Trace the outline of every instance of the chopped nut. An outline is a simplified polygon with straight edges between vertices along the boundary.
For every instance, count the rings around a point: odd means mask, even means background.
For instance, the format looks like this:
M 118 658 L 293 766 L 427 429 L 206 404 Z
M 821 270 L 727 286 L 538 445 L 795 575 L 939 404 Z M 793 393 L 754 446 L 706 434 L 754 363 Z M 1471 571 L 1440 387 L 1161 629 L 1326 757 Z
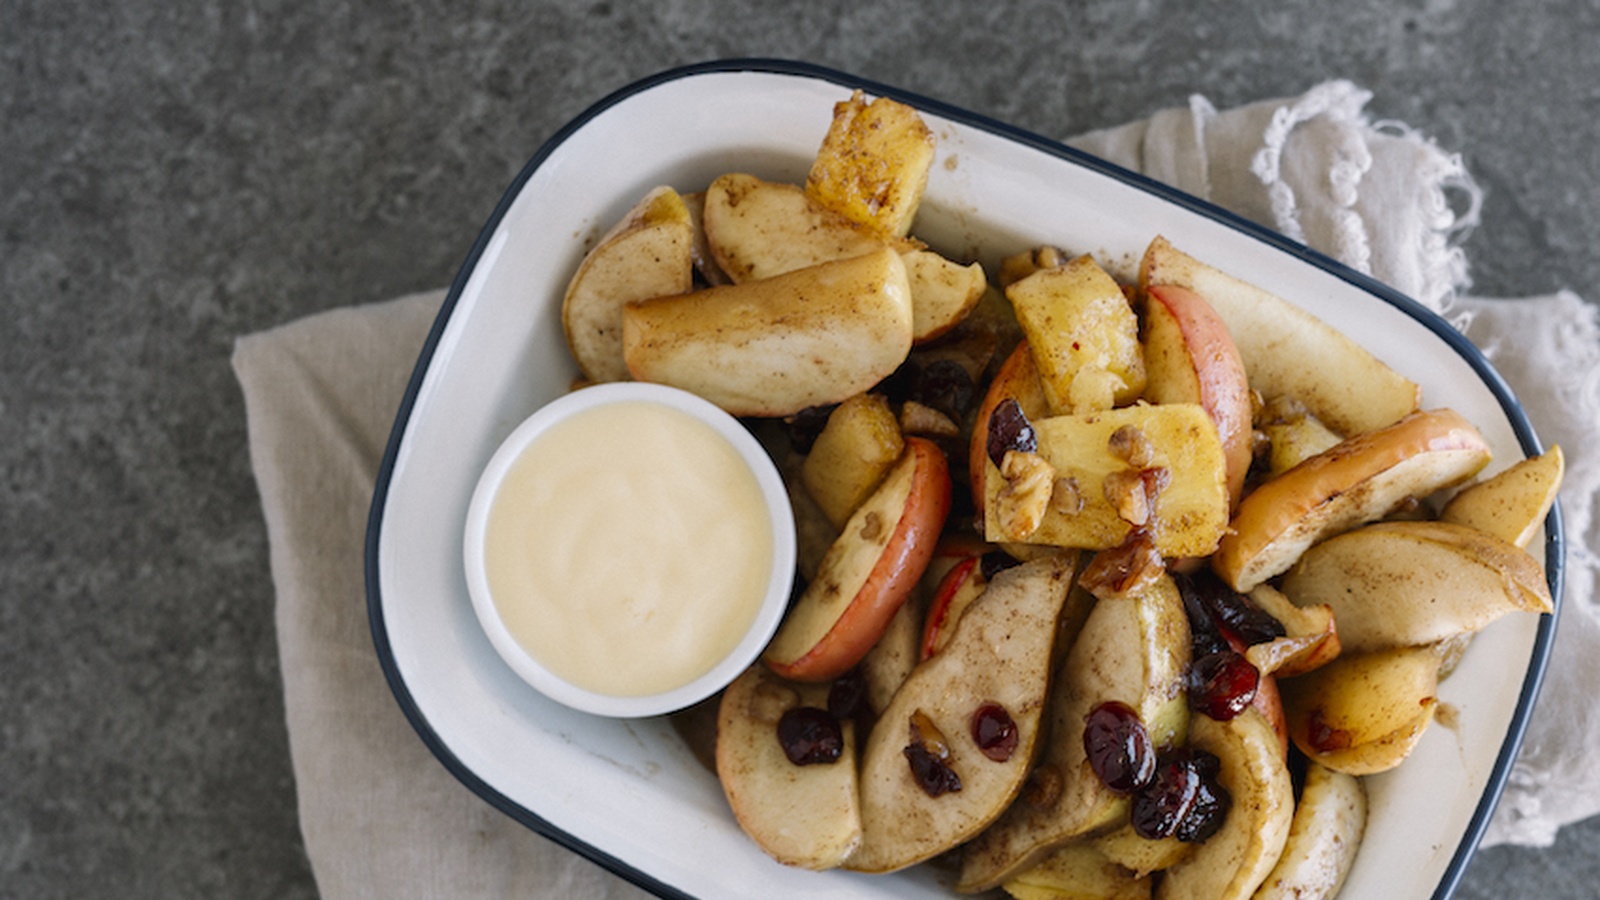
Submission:
M 1036 531 L 1050 505 L 1056 474 L 1054 467 L 1037 454 L 1012 450 L 1006 453 L 1001 466 L 1001 474 L 1006 480 L 995 498 L 998 527 L 1011 540 L 1024 540 Z
M 950 754 L 948 744 L 945 737 L 926 713 L 919 709 L 913 712 L 909 721 L 911 743 L 920 745 L 935 758 L 942 760 L 948 759 Z
M 1156 450 L 1146 434 L 1139 427 L 1130 424 L 1121 426 L 1113 432 L 1108 441 L 1108 451 L 1136 469 L 1143 469 L 1155 464 Z
M 1121 519 L 1136 527 L 1149 524 L 1152 506 L 1141 471 L 1133 469 L 1125 469 L 1111 473 L 1104 478 L 1102 493 Z
M 1167 571 L 1163 560 L 1147 530 L 1135 528 L 1120 546 L 1096 553 L 1081 576 L 1079 583 L 1094 596 L 1102 600 L 1124 597 L 1143 589 Z
M 1075 478 L 1068 476 L 1055 479 L 1053 486 L 1049 508 L 1056 513 L 1063 515 L 1075 515 L 1081 513 L 1084 507 L 1084 499 L 1080 488 Z

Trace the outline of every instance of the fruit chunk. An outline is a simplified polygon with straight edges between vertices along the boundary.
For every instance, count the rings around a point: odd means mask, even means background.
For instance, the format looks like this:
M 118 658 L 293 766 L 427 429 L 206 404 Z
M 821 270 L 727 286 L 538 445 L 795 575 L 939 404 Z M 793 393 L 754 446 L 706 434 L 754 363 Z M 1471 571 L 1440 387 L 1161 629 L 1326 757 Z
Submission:
M 1442 655 L 1436 646 L 1398 648 L 1359 654 L 1347 653 L 1317 670 L 1282 682 L 1283 703 L 1291 740 L 1307 757 L 1331 769 L 1354 775 L 1372 774 L 1392 768 L 1405 759 L 1430 723 L 1437 707 L 1437 684 Z
M 846 863 L 849 868 L 871 872 L 894 871 L 933 857 L 975 836 L 1008 806 L 1021 787 L 1035 755 L 1042 714 L 1049 689 L 1057 625 L 1073 577 L 1073 557 L 1066 555 L 1016 566 L 997 574 L 981 597 L 967 610 L 948 647 L 916 668 L 875 725 L 865 745 L 861 769 L 862 844 Z M 930 748 L 959 782 L 959 789 L 934 796 L 912 771 L 918 747 Z M 994 726 L 1009 729 L 1002 737 L 984 732 Z
M 1151 501 L 1143 525 L 1152 534 L 1158 552 L 1170 558 L 1206 556 L 1217 546 L 1227 525 L 1228 507 L 1223 450 L 1217 430 L 1205 410 L 1194 403 L 1127 407 L 1094 414 L 1058 416 L 1033 421 L 1039 456 L 1055 470 L 1056 485 L 1050 504 L 1037 528 L 1027 534 L 1009 534 L 997 504 L 1007 481 L 991 459 L 984 459 L 984 521 L 988 540 L 1103 550 L 1123 544 L 1135 526 L 1121 501 L 1132 498 Z M 1151 460 L 1130 460 L 1114 438 L 1132 433 L 1140 433 Z M 1147 485 L 1133 483 L 1146 471 L 1164 470 L 1167 482 L 1151 495 Z
M 796 185 L 767 181 L 743 173 L 729 173 L 713 182 L 707 193 L 705 209 L 706 240 L 712 256 L 735 283 L 755 281 L 825 262 L 866 254 L 887 246 L 902 255 L 912 299 L 914 341 L 920 344 L 945 334 L 965 317 L 982 298 L 987 283 L 980 264 L 961 265 L 925 248 L 918 240 L 883 236 L 821 205 Z
M 1340 434 L 1351 435 L 1389 425 L 1417 408 L 1421 390 L 1344 334 L 1297 306 L 1183 253 L 1161 236 L 1151 242 L 1141 263 L 1139 285 L 1147 293 L 1152 286 L 1177 285 L 1200 294 L 1220 316 L 1236 343 L 1252 387 L 1269 400 L 1284 395 L 1300 399 L 1319 419 Z
M 1032 775 L 1030 788 L 991 826 L 965 847 L 956 890 L 971 892 L 989 889 L 1036 865 L 1055 850 L 1074 839 L 1103 832 L 1126 820 L 1129 800 L 1106 787 L 1092 769 L 1082 736 L 1089 711 L 1106 702 L 1122 702 L 1137 712 L 1154 745 L 1182 744 L 1190 720 L 1183 686 L 1190 653 L 1190 635 L 1181 597 L 1172 579 L 1163 574 L 1130 597 L 1097 601 L 1067 653 L 1048 713 L 1052 737 Z
M 818 572 L 788 614 L 765 653 L 764 660 L 778 674 L 798 681 L 834 679 L 860 661 L 877 641 L 917 583 L 931 557 L 950 506 L 950 482 L 945 454 L 928 439 L 908 437 L 902 456 L 877 489 L 853 515 L 821 563 Z
M 1089 256 L 1080 256 L 1059 267 L 1039 270 L 1005 289 L 1030 346 L 1050 408 L 1056 414 L 1099 412 L 1136 399 L 1145 388 L 1146 376 L 1136 317 L 1120 286 Z
M 1237 506 L 1252 460 L 1252 401 L 1243 363 L 1226 325 L 1205 300 L 1193 291 L 1174 285 L 1160 285 L 1149 288 L 1145 314 L 1144 355 L 1147 378 L 1145 398 L 1154 403 L 1188 402 L 1200 404 L 1214 420 L 1223 443 L 1230 503 Z
M 1336 658 L 1342 649 L 1335 616 L 1331 607 L 1325 604 L 1298 606 L 1272 586 L 1263 584 L 1250 591 L 1249 598 L 1261 609 L 1285 625 L 1285 636 L 1249 646 L 1245 651 L 1246 658 L 1265 676 L 1290 677 L 1308 672 Z
M 835 104 L 832 121 L 806 178 L 805 191 L 825 206 L 884 235 L 903 236 L 908 233 L 921 201 L 934 157 L 935 137 L 915 109 L 884 96 L 867 102 L 859 89 L 847 100 Z
M 1165 871 L 1154 897 L 1162 900 L 1240 900 L 1251 897 L 1273 868 L 1286 843 L 1294 808 L 1293 788 L 1287 766 L 1279 752 L 1278 739 L 1270 724 L 1252 708 L 1224 723 L 1203 716 L 1195 716 L 1190 726 L 1189 746 L 1214 754 L 1221 761 L 1220 783 L 1231 796 L 1231 807 L 1219 830 L 1183 859 Z
M 831 763 L 797 765 L 791 762 L 777 736 L 778 723 L 785 713 L 803 707 L 826 709 L 828 686 L 788 683 L 758 665 L 747 670 L 725 690 L 718 709 L 715 760 L 718 777 L 740 827 L 767 853 L 784 864 L 811 869 L 834 868 L 844 861 L 860 842 L 861 828 L 858 803 L 853 722 L 840 722 L 843 745 L 839 758 Z
M 912 325 L 909 290 L 900 256 L 885 248 L 867 255 L 802 269 L 757 282 L 709 288 L 692 293 L 631 303 L 623 311 L 624 355 L 634 378 L 686 388 L 737 415 L 780 417 L 811 407 L 838 402 L 865 391 L 895 371 L 910 350 Z
M 1293 398 L 1280 396 L 1266 403 L 1256 417 L 1257 429 L 1269 441 L 1268 460 L 1268 475 L 1274 477 L 1292 468 L 1305 460 L 1338 444 L 1344 438 L 1331 430 Z
M 1289 568 L 1306 548 L 1323 538 L 1384 516 L 1406 499 L 1425 496 L 1468 479 L 1488 463 L 1492 451 L 1474 426 L 1452 410 L 1441 409 L 1412 413 L 1393 425 L 1349 438 L 1261 485 L 1242 501 L 1212 560 L 1214 570 L 1236 590 L 1246 591 Z
M 1254 900 L 1309 900 L 1313 898 L 1332 898 L 1337 895 L 1353 863 L 1364 832 L 1367 816 L 1367 798 L 1362 782 L 1355 776 L 1336 772 L 1312 761 L 1308 766 L 1303 789 L 1295 810 L 1287 841 L 1279 861 L 1255 895 Z
M 896 416 L 882 395 L 860 394 L 847 399 L 833 410 L 802 466 L 801 477 L 807 491 L 836 528 L 841 528 L 902 454 L 904 442 Z
M 1467 525 L 1489 533 L 1525 550 L 1554 503 L 1564 474 L 1564 457 L 1560 446 L 1553 446 L 1545 454 L 1521 461 L 1493 477 L 1464 489 L 1449 501 L 1440 513 L 1440 521 Z
M 1297 605 L 1327 604 L 1338 624 L 1339 641 L 1348 653 L 1427 644 L 1480 629 L 1501 616 L 1518 611 L 1548 613 L 1554 604 L 1541 566 L 1526 551 L 1475 528 L 1437 521 L 1378 522 L 1331 538 L 1309 549 L 1282 580 L 1282 592 Z
M 587 254 L 570 281 L 562 301 L 562 319 L 568 345 L 586 379 L 597 382 L 625 380 L 629 375 L 623 352 L 623 308 L 632 301 L 687 292 L 692 287 L 694 228 L 684 199 L 670 187 L 659 186 L 647 193 Z

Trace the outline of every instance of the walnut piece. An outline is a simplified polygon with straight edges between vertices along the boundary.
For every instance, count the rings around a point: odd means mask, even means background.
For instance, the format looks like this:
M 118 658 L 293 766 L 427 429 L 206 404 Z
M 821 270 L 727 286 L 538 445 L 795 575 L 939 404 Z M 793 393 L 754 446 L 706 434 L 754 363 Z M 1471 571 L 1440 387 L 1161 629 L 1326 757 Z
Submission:
M 1011 450 L 1006 453 L 1000 469 L 1006 483 L 1000 489 L 995 499 L 998 527 L 1009 540 L 1023 541 L 1036 531 L 1050 505 L 1056 478 L 1056 469 L 1036 453 Z

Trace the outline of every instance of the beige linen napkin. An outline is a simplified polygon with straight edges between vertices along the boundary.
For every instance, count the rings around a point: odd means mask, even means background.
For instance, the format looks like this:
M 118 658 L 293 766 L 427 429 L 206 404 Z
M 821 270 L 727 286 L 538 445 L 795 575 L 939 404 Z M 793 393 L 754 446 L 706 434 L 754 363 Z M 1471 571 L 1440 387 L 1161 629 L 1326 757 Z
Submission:
M 644 893 L 502 816 L 457 782 L 428 752 L 399 711 L 376 660 L 366 618 L 362 560 L 367 509 L 388 428 L 443 293 L 435 291 L 368 306 L 334 310 L 239 339 L 233 361 L 247 404 L 251 455 L 268 528 L 288 726 L 303 834 L 319 889 L 325 898 L 477 897 L 634 897 Z M 1546 441 L 1559 440 L 1568 454 L 1569 478 L 1563 501 L 1572 540 L 1566 613 L 1545 693 L 1512 784 L 1488 840 L 1548 844 L 1559 825 L 1600 812 L 1600 770 L 1583 751 L 1600 744 L 1600 721 L 1585 690 L 1600 674 L 1600 631 L 1593 603 L 1597 539 L 1592 516 L 1600 469 L 1594 449 L 1600 420 L 1600 332 L 1593 309 L 1571 294 L 1516 301 L 1466 300 L 1466 265 L 1454 239 L 1475 218 L 1477 191 L 1457 160 L 1402 127 L 1369 123 L 1361 112 L 1370 95 L 1345 82 L 1330 82 L 1299 97 L 1219 112 L 1202 98 L 1128 126 L 1084 136 L 1072 143 L 1258 220 L 1381 279 L 1463 322 L 1505 373 Z M 1466 205 L 1458 214 L 1447 200 L 1454 192 Z

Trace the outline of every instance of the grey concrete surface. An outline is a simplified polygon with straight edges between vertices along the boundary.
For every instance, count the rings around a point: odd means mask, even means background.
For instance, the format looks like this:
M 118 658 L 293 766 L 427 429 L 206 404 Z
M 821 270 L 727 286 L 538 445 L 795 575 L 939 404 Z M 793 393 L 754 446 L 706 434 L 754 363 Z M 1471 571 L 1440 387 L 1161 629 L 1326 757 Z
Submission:
M 447 284 L 511 176 L 558 125 L 609 90 L 670 65 L 721 57 L 767 54 L 815 61 L 916 90 L 1056 137 L 1123 121 L 1203 92 L 1221 106 L 1296 92 L 1326 77 L 1348 77 L 1376 91 L 1372 112 L 1412 123 L 1462 155 L 1489 193 L 1482 224 L 1467 244 L 1479 293 L 1513 296 L 1569 287 L 1600 299 L 1600 4 L 1592 0 L 1285 0 L 1270 4 L 1128 0 L 956 3 L 587 2 L 201 2 L 0 0 L 0 897 L 305 898 L 316 893 L 297 827 L 277 664 L 268 552 L 246 451 L 242 403 L 227 362 L 233 337 L 317 311 Z M 1470 865 L 1460 898 L 1580 898 L 1600 894 L 1599 820 L 1568 829 L 1551 850 L 1491 849 Z

